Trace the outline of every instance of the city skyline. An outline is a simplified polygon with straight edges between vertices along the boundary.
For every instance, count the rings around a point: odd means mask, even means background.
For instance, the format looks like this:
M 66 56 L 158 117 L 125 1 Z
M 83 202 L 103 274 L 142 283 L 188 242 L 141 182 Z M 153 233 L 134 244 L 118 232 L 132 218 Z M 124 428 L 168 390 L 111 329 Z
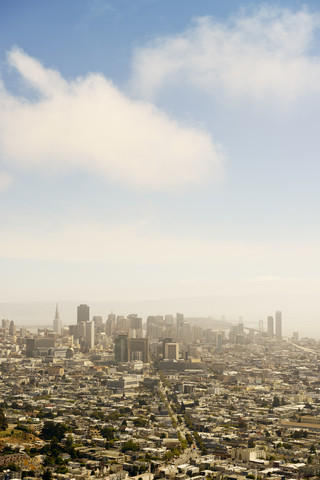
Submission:
M 319 226 L 317 222 L 319 195 L 317 180 L 319 175 L 317 117 L 320 100 L 319 4 L 309 1 L 239 2 L 210 2 L 139 0 L 50 2 L 13 0 L 0 6 L 0 201 L 0 253 L 1 283 L 0 314 L 6 316 L 6 303 L 68 301 L 146 302 L 146 306 L 163 301 L 163 311 L 182 311 L 187 315 L 223 315 L 258 320 L 279 311 L 296 326 L 300 321 L 318 337 L 320 271 Z

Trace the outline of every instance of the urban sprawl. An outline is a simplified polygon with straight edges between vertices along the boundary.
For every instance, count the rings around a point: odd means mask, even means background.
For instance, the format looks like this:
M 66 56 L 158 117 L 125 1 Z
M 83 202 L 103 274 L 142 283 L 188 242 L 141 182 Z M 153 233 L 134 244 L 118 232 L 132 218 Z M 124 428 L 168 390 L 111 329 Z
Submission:
M 39 328 L 36 334 L 25 328 L 18 328 L 12 320 L 2 319 L 0 350 L 1 387 L 0 423 L 0 479 L 121 480 L 131 477 L 138 480 L 167 479 L 215 479 L 219 480 L 319 478 L 320 426 L 320 342 L 313 339 L 300 337 L 296 331 L 291 337 L 283 337 L 281 311 L 266 318 L 266 322 L 257 322 L 256 328 L 247 328 L 242 321 L 235 325 L 224 320 L 185 318 L 183 314 L 148 317 L 145 322 L 136 314 L 125 316 L 109 314 L 105 320 L 100 316 L 90 317 L 90 306 L 78 305 L 76 324 L 63 328 L 57 305 L 52 328 Z

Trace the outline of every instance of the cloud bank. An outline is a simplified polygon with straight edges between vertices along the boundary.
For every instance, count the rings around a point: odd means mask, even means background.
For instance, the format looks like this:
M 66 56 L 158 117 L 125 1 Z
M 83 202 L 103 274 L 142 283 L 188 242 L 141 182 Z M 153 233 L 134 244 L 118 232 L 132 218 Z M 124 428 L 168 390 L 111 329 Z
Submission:
M 103 176 L 110 181 L 121 182 L 136 188 L 148 188 L 152 189 L 173 188 L 201 182 L 208 178 L 219 178 L 222 171 L 222 155 L 212 141 L 210 135 L 200 129 L 179 124 L 149 103 L 131 100 L 122 93 L 101 74 L 89 74 L 85 77 L 70 81 L 65 80 L 57 71 L 47 68 L 18 48 L 13 48 L 8 55 L 8 62 L 20 75 L 24 83 L 33 89 L 37 95 L 36 101 L 10 94 L 2 84 L 0 91 L 0 154 L 5 162 L 28 168 L 49 168 L 53 171 L 78 168 Z
M 320 92 L 320 57 L 311 52 L 315 47 L 315 37 L 320 24 L 319 16 L 311 13 L 305 8 L 296 12 L 269 6 L 265 6 L 251 12 L 244 11 L 230 19 L 227 23 L 220 23 L 209 16 L 195 19 L 194 26 L 179 34 L 157 39 L 149 45 L 136 51 L 133 62 L 133 88 L 138 95 L 145 98 L 152 98 L 164 88 L 185 84 L 195 87 L 215 98 L 222 94 L 234 100 L 243 99 L 257 102 L 274 100 L 283 104 L 289 104 L 302 96 Z

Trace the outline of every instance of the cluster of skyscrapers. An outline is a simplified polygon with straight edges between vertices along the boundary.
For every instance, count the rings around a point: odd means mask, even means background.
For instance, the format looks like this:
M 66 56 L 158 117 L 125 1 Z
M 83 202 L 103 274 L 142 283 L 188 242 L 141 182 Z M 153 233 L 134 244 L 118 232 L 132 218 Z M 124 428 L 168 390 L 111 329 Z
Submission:
M 274 317 L 270 316 L 267 317 L 267 336 L 270 338 L 276 337 L 277 339 L 281 339 L 282 337 L 282 315 L 281 311 L 276 311 L 275 316 L 275 320 Z
M 148 316 L 146 323 L 146 330 L 143 334 L 142 325 L 142 318 L 135 314 L 131 314 L 126 317 L 110 313 L 104 323 L 101 316 L 94 316 L 90 321 L 90 307 L 84 303 L 77 307 L 77 324 L 69 325 L 68 329 L 63 329 L 57 304 L 53 324 L 53 333 L 69 335 L 78 347 L 87 351 L 94 350 L 97 341 L 102 338 L 113 339 L 115 362 L 122 362 L 139 361 L 145 363 L 149 362 L 149 346 L 155 342 L 161 342 L 161 355 L 164 360 L 178 360 L 181 356 L 181 345 L 186 346 L 196 342 L 211 344 L 218 352 L 222 350 L 225 339 L 225 332 L 210 328 L 202 329 L 197 323 L 191 326 L 189 322 L 186 322 L 182 313 L 177 313 L 175 317 L 171 315 Z M 254 335 L 255 329 L 244 327 L 242 318 L 238 325 L 230 327 L 229 342 L 235 344 L 244 344 Z M 267 338 L 282 339 L 282 316 L 281 311 L 275 311 L 275 317 L 267 316 Z M 259 330 L 263 333 L 263 322 L 259 321 Z M 245 334 L 244 329 L 249 330 L 249 334 Z M 34 349 L 37 345 L 29 345 Z M 184 352 L 182 348 L 182 358 L 184 358 Z M 38 344 L 37 348 L 44 347 Z

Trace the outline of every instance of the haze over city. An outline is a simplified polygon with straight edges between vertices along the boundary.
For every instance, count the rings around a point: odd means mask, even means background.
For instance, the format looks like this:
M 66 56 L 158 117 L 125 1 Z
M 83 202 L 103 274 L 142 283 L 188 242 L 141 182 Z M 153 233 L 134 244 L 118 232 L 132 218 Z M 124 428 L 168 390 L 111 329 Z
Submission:
M 66 1 L 12 0 L 0 4 L 0 316 L 14 319 L 20 304 L 29 305 L 18 321 L 52 322 L 55 302 L 59 302 L 61 317 L 65 304 L 66 324 L 72 320 L 68 302 L 98 304 L 96 314 L 106 316 L 111 310 L 128 315 L 134 305 L 139 316 L 183 312 L 187 316 L 209 316 L 256 322 L 281 309 L 286 335 L 303 325 L 304 333 L 319 337 L 320 304 L 318 300 L 320 263 L 319 230 L 319 160 L 320 54 L 319 50 L 320 4 L 312 1 L 226 2 L 179 0 L 72 0 Z

